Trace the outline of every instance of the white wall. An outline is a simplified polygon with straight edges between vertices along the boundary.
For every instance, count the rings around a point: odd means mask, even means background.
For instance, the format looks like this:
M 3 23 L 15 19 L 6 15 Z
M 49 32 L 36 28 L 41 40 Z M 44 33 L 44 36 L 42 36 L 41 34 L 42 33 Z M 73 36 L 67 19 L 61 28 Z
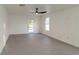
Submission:
M 4 6 L 0 5 L 0 54 L 2 50 L 5 45 L 6 42 L 8 38 L 8 31 L 7 22 L 8 18 L 7 17 L 8 15 L 6 10 Z
M 9 27 L 9 34 L 24 34 L 28 33 L 27 25 L 29 20 L 33 20 L 31 19 L 35 20 L 35 23 L 36 25 L 34 29 L 34 33 L 39 33 L 39 23 L 38 19 L 39 21 L 38 16 L 28 15 L 9 15 L 9 23 L 8 21 Z
M 46 15 L 42 17 L 41 18 L 41 23 L 43 23 L 39 26 L 43 26 L 41 28 L 42 30 L 40 31 L 44 34 L 48 35 L 57 39 L 65 42 L 75 46 L 78 47 L 79 47 L 79 7 L 73 7 L 75 8 L 71 8 L 59 11 L 56 12 L 51 14 L 52 15 Z M 50 27 L 50 31 L 45 31 L 44 27 L 45 29 L 44 25 L 44 21 L 46 17 L 50 17 L 50 23 L 51 21 L 50 25 L 51 29 Z

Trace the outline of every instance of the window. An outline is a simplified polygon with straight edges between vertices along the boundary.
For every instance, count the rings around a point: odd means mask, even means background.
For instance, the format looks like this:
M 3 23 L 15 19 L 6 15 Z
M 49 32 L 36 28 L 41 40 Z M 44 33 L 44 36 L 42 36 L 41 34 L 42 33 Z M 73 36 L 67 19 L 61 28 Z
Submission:
M 48 31 L 50 30 L 50 20 L 48 16 L 45 20 L 45 30 Z

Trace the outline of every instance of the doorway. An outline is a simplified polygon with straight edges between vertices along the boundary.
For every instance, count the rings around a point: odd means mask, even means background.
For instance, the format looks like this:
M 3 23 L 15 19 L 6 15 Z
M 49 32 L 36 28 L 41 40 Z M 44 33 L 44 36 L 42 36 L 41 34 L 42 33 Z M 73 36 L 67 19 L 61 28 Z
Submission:
M 28 25 L 28 33 L 34 33 L 34 27 L 35 21 L 33 20 L 29 20 Z

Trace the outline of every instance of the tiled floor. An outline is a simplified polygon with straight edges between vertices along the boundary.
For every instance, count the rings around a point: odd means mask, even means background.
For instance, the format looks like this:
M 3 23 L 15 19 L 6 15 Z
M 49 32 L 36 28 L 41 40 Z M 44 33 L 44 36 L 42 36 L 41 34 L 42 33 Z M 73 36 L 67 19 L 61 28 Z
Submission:
M 20 34 L 18 35 L 11 35 L 8 40 L 6 45 L 2 52 L 2 55 L 52 55 L 50 54 L 55 55 L 74 55 L 79 54 L 79 49 L 72 46 L 59 41 L 54 39 L 52 39 L 42 34 Z

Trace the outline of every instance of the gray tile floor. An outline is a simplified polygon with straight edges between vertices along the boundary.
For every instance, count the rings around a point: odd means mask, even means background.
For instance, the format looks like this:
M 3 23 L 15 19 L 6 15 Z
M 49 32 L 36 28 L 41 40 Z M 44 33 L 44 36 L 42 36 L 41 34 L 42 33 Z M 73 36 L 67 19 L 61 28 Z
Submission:
M 4 48 L 2 52 L 2 55 L 78 55 L 79 53 L 79 49 L 70 45 L 66 44 L 55 39 L 50 38 L 42 34 L 19 34 L 17 35 L 11 35 L 8 40 L 5 47 Z

